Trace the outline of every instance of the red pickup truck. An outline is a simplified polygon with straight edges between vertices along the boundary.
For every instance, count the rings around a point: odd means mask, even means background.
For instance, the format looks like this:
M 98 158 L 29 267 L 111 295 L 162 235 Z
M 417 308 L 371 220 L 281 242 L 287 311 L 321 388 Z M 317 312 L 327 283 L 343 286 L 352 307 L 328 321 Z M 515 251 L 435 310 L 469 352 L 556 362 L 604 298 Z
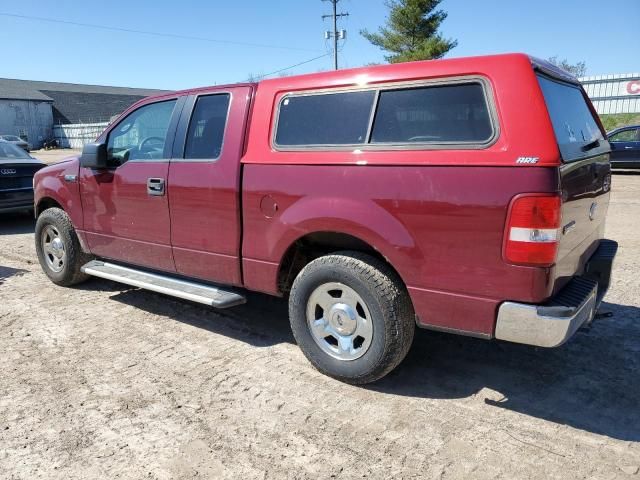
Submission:
M 415 327 L 548 347 L 560 345 L 592 319 L 608 286 L 617 243 L 602 239 L 611 183 L 608 142 L 595 111 L 576 79 L 547 63 L 520 53 L 378 66 L 182 91 L 141 100 L 122 114 L 81 156 L 40 170 L 35 176 L 36 244 L 41 267 L 53 282 L 67 287 L 93 275 L 225 309 L 244 302 L 243 288 L 288 298 L 291 324 L 297 343 L 316 369 L 344 381 L 363 384 L 381 378 L 401 362 L 411 345 Z

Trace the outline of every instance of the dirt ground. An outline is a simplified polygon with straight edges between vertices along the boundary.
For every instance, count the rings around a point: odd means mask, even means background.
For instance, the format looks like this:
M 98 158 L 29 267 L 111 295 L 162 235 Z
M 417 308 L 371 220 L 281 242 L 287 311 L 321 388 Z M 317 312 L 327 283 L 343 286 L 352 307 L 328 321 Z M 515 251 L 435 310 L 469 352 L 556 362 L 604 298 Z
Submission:
M 284 302 L 252 293 L 247 305 L 223 312 L 107 281 L 93 280 L 71 290 L 54 286 L 39 270 L 33 244 L 33 220 L 15 215 L 0 218 L 0 479 L 179 478 L 279 479 L 284 478 L 555 478 L 640 478 L 640 175 L 615 175 L 607 234 L 621 243 L 612 287 L 602 308 L 615 314 L 580 333 L 568 344 L 552 351 L 419 330 L 408 358 L 388 378 L 366 388 L 344 385 L 315 372 L 292 341 Z
M 33 157 L 37 158 L 44 162 L 48 164 L 55 163 L 64 159 L 73 156 L 78 155 L 82 152 L 80 150 L 68 149 L 60 149 L 46 150 L 43 149 L 39 150 L 35 150 L 30 153 Z

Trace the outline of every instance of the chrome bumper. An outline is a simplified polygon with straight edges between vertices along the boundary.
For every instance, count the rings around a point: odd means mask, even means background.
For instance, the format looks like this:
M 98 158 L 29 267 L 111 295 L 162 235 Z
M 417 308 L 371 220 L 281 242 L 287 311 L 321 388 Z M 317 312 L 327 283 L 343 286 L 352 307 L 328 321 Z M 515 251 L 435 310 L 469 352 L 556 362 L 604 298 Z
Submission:
M 501 304 L 498 311 L 495 334 L 496 339 L 543 347 L 557 347 L 566 342 L 584 324 L 592 321 L 601 300 L 609 286 L 612 265 L 617 249 L 617 243 L 609 240 L 602 240 L 598 249 L 586 265 L 584 274 L 573 278 L 566 287 L 544 304 L 534 305 L 507 301 Z

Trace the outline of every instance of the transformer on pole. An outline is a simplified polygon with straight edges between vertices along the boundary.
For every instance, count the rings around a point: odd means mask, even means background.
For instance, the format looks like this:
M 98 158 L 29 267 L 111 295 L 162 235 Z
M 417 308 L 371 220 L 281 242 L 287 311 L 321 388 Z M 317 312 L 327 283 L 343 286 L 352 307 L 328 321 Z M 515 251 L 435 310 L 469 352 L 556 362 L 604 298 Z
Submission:
M 338 39 L 342 40 L 346 39 L 346 30 L 343 29 L 338 31 L 337 26 L 337 21 L 339 17 L 346 17 L 350 14 L 346 12 L 337 13 L 337 5 L 340 0 L 321 0 L 324 1 L 328 1 L 332 3 L 332 14 L 322 16 L 323 20 L 327 18 L 332 18 L 333 22 L 333 31 L 325 31 L 325 40 L 333 39 L 334 67 L 336 71 L 338 68 Z

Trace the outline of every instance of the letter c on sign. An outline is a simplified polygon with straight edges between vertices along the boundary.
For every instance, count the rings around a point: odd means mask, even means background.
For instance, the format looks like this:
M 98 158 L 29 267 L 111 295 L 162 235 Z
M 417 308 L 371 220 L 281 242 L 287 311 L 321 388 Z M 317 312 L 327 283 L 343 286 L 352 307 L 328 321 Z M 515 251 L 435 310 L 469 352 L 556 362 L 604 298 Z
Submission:
M 634 81 L 629 81 L 627 84 L 627 93 L 631 95 L 640 94 L 640 80 L 636 80 Z

